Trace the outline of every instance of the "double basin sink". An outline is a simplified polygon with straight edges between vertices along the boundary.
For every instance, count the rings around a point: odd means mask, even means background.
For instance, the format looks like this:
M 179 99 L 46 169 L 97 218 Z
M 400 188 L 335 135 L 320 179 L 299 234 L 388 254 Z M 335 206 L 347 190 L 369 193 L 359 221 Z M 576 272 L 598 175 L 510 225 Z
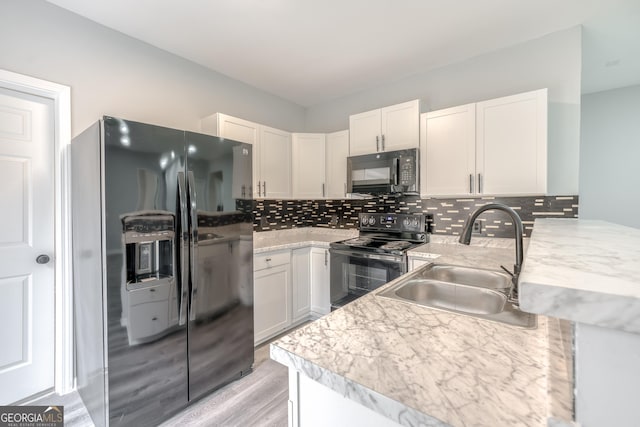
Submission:
M 431 308 L 443 310 L 499 322 L 523 328 L 536 328 L 536 315 L 520 311 L 514 302 L 510 301 L 508 297 L 512 280 L 511 276 L 499 271 L 444 264 L 429 264 L 399 279 L 397 283 L 379 292 L 378 296 L 412 303 Z

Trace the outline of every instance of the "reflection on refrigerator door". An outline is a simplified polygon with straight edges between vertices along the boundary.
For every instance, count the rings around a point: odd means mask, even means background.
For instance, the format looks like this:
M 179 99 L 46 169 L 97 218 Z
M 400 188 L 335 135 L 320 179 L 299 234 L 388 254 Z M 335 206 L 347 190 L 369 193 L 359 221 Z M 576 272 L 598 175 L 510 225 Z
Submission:
M 126 326 L 129 344 L 134 345 L 153 341 L 169 333 L 172 327 L 177 325 L 177 293 L 175 275 L 174 251 L 175 233 L 175 216 L 172 212 L 162 211 L 144 211 L 121 215 L 121 220 L 123 228 L 124 266 L 125 277 L 121 287 L 122 309 L 121 325 Z

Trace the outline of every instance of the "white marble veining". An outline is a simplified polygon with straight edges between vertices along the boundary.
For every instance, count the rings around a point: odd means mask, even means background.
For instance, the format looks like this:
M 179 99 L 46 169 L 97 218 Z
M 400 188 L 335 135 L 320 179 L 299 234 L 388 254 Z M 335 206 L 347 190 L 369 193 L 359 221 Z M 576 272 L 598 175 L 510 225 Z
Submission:
M 254 233 L 254 254 L 283 249 L 294 249 L 309 246 L 323 247 L 328 248 L 331 242 L 347 239 L 358 235 L 358 229 L 333 229 L 317 227 L 304 227 L 282 230 L 277 230 Z
M 509 425 L 546 426 L 549 417 L 572 420 L 571 379 L 565 368 L 566 349 L 553 339 L 550 327 L 556 327 L 546 317 L 538 316 L 538 328 L 528 330 L 379 297 L 372 293 L 274 342 L 271 347 L 271 358 L 297 370 L 343 395 L 404 425 L 450 426 L 505 426 Z M 424 253 L 440 253 L 439 262 L 490 268 L 512 263 L 513 249 L 495 249 L 431 243 L 422 247 Z
M 640 230 L 601 221 L 570 219 L 537 219 L 535 224 L 520 279 L 520 306 L 526 311 L 554 316 L 574 321 L 622 330 L 640 334 Z

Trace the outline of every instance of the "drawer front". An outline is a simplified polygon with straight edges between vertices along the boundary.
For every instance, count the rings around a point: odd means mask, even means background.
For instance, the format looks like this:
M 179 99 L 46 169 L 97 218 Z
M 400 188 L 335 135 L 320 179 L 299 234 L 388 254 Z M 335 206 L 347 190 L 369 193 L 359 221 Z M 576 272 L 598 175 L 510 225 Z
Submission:
M 128 292 L 129 300 L 129 305 L 132 306 L 145 303 L 168 300 L 170 291 L 171 283 L 167 283 L 163 284 L 146 288 L 133 290 Z
M 286 251 L 260 254 L 254 256 L 254 271 L 256 271 L 281 265 L 285 265 L 290 263 L 290 251 Z

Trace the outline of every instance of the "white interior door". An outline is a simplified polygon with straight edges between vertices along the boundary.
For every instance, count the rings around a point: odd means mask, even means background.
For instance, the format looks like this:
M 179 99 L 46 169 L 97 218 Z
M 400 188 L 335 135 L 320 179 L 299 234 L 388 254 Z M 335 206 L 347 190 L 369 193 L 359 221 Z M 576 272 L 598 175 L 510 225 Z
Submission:
M 54 109 L 53 100 L 6 89 L 0 87 L 0 198 L 0 342 L 2 346 L 0 353 L 0 406 L 12 403 L 53 387 L 54 383 L 54 160 Z M 49 261 L 41 257 L 39 263 L 35 260 L 42 255 L 49 257 Z

